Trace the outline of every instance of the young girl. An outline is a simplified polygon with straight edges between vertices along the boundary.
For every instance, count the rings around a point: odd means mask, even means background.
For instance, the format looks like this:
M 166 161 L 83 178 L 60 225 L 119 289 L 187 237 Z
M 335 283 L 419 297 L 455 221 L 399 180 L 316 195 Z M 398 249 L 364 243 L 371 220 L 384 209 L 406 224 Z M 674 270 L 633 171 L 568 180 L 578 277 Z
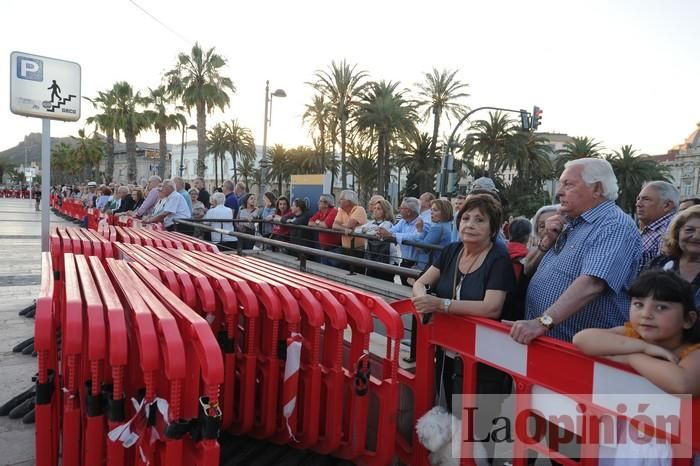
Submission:
M 631 298 L 630 319 L 624 326 L 610 329 L 585 329 L 574 336 L 573 343 L 584 353 L 594 356 L 605 356 L 613 360 L 630 365 L 638 373 L 666 392 L 673 394 L 688 394 L 695 397 L 700 395 L 700 327 L 694 304 L 694 295 L 690 284 L 673 272 L 660 270 L 650 270 L 640 275 L 632 284 L 628 292 Z M 641 445 L 634 445 L 635 451 L 619 445 L 615 454 L 615 463 L 624 458 L 635 457 L 634 464 L 639 464 L 643 457 L 653 455 L 657 460 L 653 464 L 670 463 L 670 457 L 662 454 L 659 450 L 641 451 Z M 667 445 L 653 444 L 656 448 Z M 657 461 L 666 456 L 666 461 Z M 652 447 L 652 442 L 646 446 Z

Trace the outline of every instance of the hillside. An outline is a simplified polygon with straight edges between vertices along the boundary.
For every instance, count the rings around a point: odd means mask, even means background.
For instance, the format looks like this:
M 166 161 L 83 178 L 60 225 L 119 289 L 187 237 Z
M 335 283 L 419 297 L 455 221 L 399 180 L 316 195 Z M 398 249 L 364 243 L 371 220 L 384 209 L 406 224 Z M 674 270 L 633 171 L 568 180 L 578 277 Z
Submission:
M 41 133 L 31 133 L 26 137 L 27 157 L 28 163 L 35 162 L 40 163 L 41 155 Z M 13 165 L 20 165 L 24 163 L 25 159 L 25 141 L 22 141 L 14 147 L 0 152 L 0 161 L 6 161 Z M 70 145 L 74 145 L 74 139 L 70 137 L 52 137 L 51 140 L 52 147 L 62 142 Z

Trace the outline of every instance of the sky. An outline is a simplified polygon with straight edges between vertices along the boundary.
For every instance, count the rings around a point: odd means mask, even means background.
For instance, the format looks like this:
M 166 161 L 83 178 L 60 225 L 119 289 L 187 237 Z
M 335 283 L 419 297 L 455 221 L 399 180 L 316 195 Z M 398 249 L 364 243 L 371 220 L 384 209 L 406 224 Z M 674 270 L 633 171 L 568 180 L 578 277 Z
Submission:
M 271 90 L 283 88 L 289 97 L 275 99 L 267 143 L 291 146 L 310 144 L 309 129 L 301 124 L 305 105 L 311 102 L 314 71 L 327 69 L 332 60 L 345 60 L 368 72 L 371 79 L 400 81 L 402 87 L 413 88 L 431 68 L 458 70 L 458 78 L 469 85 L 464 103 L 471 107 L 490 106 L 531 109 L 534 104 L 544 109 L 541 130 L 595 138 L 609 151 L 630 143 L 642 153 L 659 154 L 684 141 L 700 119 L 700 59 L 700 2 L 693 0 L 487 0 L 422 0 L 286 1 L 72 0 L 3 0 L 0 20 L 0 151 L 15 146 L 28 132 L 41 132 L 41 121 L 12 114 L 9 109 L 9 56 L 13 50 L 78 62 L 82 68 L 82 95 L 90 97 L 124 79 L 143 92 L 159 85 L 162 75 L 174 66 L 179 52 L 188 52 L 195 40 L 228 59 L 222 74 L 229 76 L 237 87 L 229 108 L 209 116 L 206 127 L 235 118 L 252 130 L 257 144 L 262 144 L 265 81 L 269 79 Z M 84 100 L 80 122 L 52 122 L 52 136 L 76 135 L 95 110 Z M 145 132 L 138 139 L 145 142 L 158 142 L 157 133 Z M 179 144 L 181 132 L 168 133 L 168 143 Z M 451 124 L 443 123 L 441 134 L 451 132 Z M 194 111 L 187 123 L 195 123 Z

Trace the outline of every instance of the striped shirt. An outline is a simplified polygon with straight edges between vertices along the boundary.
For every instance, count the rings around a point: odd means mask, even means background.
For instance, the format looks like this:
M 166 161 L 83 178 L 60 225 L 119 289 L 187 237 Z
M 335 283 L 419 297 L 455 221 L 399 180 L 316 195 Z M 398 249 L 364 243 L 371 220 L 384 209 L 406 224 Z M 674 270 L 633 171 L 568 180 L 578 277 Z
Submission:
M 605 291 L 566 320 L 553 327 L 546 335 L 570 342 L 577 332 L 586 328 L 609 328 L 622 325 L 628 319 L 630 300 L 626 291 L 637 272 L 642 250 L 640 234 L 632 219 L 621 210 L 611 201 L 605 201 L 574 219 L 570 219 L 560 234 L 556 244 L 544 256 L 528 288 L 526 302 L 526 319 L 532 319 L 543 315 L 560 297 L 580 275 L 589 275 L 603 280 L 606 285 Z
M 670 212 L 651 223 L 643 228 L 641 234 L 643 251 L 640 266 L 640 271 L 653 259 L 659 255 L 664 236 L 672 219 L 674 218 L 675 212 Z

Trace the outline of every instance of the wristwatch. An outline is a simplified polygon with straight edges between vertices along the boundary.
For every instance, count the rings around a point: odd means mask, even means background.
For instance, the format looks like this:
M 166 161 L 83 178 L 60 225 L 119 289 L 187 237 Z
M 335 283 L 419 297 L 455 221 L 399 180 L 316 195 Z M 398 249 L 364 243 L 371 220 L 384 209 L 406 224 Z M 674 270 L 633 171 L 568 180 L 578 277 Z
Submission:
M 552 317 L 549 315 L 542 315 L 536 319 L 539 323 L 543 325 L 547 330 L 549 330 L 554 326 L 554 322 Z
M 448 299 L 443 299 L 442 303 L 443 305 L 443 312 L 447 314 L 448 312 L 449 314 L 449 308 L 451 304 L 452 300 Z

